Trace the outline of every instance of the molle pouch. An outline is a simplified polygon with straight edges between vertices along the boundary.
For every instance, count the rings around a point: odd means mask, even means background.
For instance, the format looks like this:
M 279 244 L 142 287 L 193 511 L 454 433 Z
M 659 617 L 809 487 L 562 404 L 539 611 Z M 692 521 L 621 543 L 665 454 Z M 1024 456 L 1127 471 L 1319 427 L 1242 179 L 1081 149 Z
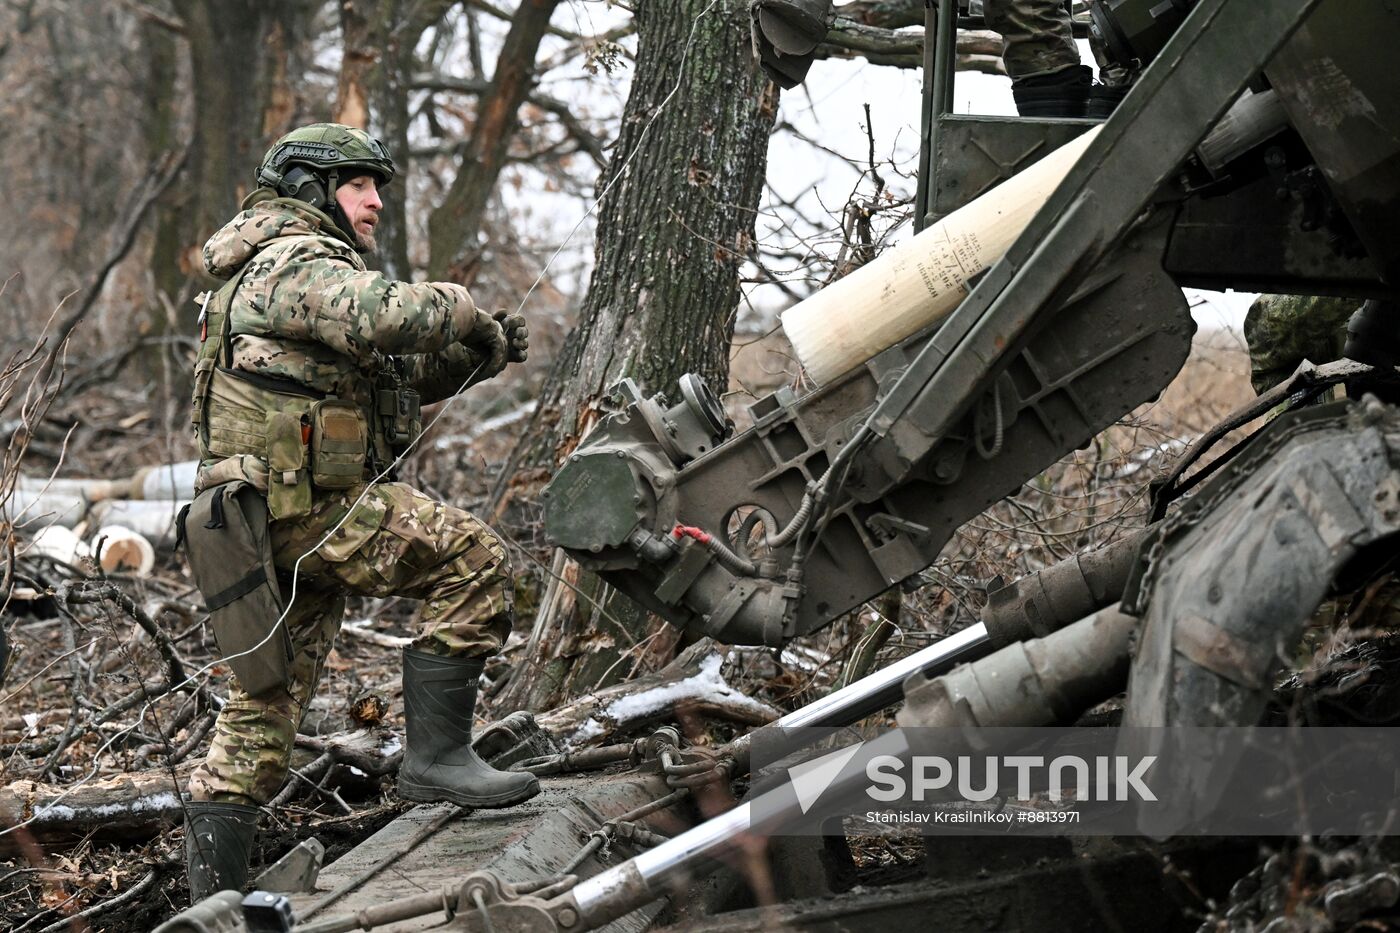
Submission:
M 351 488 L 363 482 L 368 440 L 368 426 L 366 417 L 357 405 L 340 399 L 326 399 L 314 404 L 311 413 L 311 443 L 312 481 L 316 486 L 329 489 Z
M 292 644 L 283 617 L 284 609 L 273 561 L 268 508 L 257 489 L 241 481 L 212 487 L 199 494 L 181 515 L 179 531 L 187 543 L 187 557 L 196 583 L 210 613 L 210 624 L 222 657 L 248 695 L 255 697 L 289 685 L 293 653 Z
M 216 358 L 211 355 L 198 358 L 195 368 L 191 407 L 191 419 L 195 428 L 202 429 L 204 424 L 210 385 L 212 377 L 216 364 Z
M 399 387 L 391 389 L 384 388 L 378 389 L 377 410 L 385 426 L 385 437 L 396 456 L 402 454 L 417 438 L 421 432 L 421 398 L 418 392 L 410 389 Z
M 308 469 L 305 424 L 306 415 L 295 411 L 274 411 L 267 414 L 265 426 L 267 440 L 268 486 L 267 505 L 271 516 L 275 521 L 306 515 L 312 508 L 311 478 Z

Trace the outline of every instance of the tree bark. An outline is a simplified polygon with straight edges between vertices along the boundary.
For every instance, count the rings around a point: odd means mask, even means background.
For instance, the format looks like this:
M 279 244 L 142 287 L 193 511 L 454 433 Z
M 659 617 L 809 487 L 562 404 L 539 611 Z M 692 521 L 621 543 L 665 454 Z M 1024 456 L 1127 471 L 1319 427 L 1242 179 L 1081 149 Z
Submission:
M 437 23 L 453 4 L 453 0 L 408 3 L 403 0 L 344 0 L 340 6 L 344 50 L 332 120 L 370 130 L 384 142 L 395 161 L 397 174 L 393 187 L 385 198 L 376 232 L 379 248 L 373 262 L 392 279 L 409 279 L 411 271 L 408 248 L 406 199 L 409 188 L 409 83 L 417 66 L 415 50 L 423 33 Z
M 677 709 L 684 709 L 694 714 L 752 726 L 765 725 L 779 718 L 781 712 L 768 704 L 751 698 L 729 685 L 722 675 L 722 656 L 708 640 L 694 645 L 662 670 L 584 696 L 536 716 L 537 725 L 552 734 L 570 750 L 604 743 L 609 737 L 635 730 L 646 724 L 675 718 Z
M 179 43 L 175 34 L 159 23 L 147 22 L 142 26 L 143 44 L 147 69 L 146 106 L 149 121 L 146 134 L 148 163 L 154 165 L 167 153 L 179 148 L 181 94 L 179 90 Z M 180 259 L 181 220 L 187 209 L 189 193 L 182 189 L 167 194 L 156 206 L 156 220 L 150 260 L 150 269 L 156 293 L 172 303 L 177 303 L 187 277 L 181 270 Z M 152 334 L 162 334 L 168 330 L 163 309 L 157 304 L 151 307 L 148 317 Z M 148 359 L 148 371 L 154 373 L 154 359 Z
M 622 377 L 632 377 L 647 391 L 673 391 L 679 375 L 695 370 L 713 386 L 725 387 L 742 259 L 751 251 L 755 216 L 765 172 L 768 139 L 777 109 L 777 90 L 761 74 L 751 56 L 744 0 L 645 0 L 636 6 L 639 41 L 637 70 L 623 115 L 621 134 L 600 187 L 595 267 L 577 328 L 570 335 L 552 369 L 528 429 L 512 453 L 492 493 L 493 510 L 516 530 L 529 523 L 524 503 L 599 418 L 607 389 Z M 536 709 L 624 678 L 639 658 L 640 646 L 651 624 L 648 614 L 586 574 L 579 582 L 584 599 L 561 589 L 536 619 L 525 667 L 507 688 L 503 704 Z M 647 642 L 655 653 L 665 655 L 675 646 L 674 632 Z
M 198 0 L 175 0 L 174 6 L 184 20 L 189 49 L 194 100 L 193 153 L 184 188 L 192 193 L 186 210 L 182 271 L 197 276 L 203 274 L 199 251 L 207 237 L 230 218 L 242 197 L 253 187 L 255 170 L 268 144 L 287 131 L 295 116 L 286 65 L 291 46 L 301 40 L 315 5 L 308 0 L 223 0 L 215 4 Z
M 169 770 L 155 770 L 125 774 L 93 781 L 78 787 L 45 784 L 27 780 L 17 780 L 0 787 L 0 830 L 16 822 L 33 819 L 28 827 L 33 836 L 44 841 L 101 832 L 116 832 L 133 839 L 181 819 L 180 787 L 191 766 L 182 766 L 173 778 Z M 0 837 L 0 855 L 10 855 L 13 836 Z
M 430 214 L 428 278 L 468 282 L 476 260 L 475 242 L 490 196 L 505 162 L 510 144 L 519 126 L 519 111 L 532 89 L 535 58 L 550 19 L 560 0 L 522 0 L 497 59 L 496 69 L 487 93 L 478 101 L 476 124 L 459 169 L 441 205 Z

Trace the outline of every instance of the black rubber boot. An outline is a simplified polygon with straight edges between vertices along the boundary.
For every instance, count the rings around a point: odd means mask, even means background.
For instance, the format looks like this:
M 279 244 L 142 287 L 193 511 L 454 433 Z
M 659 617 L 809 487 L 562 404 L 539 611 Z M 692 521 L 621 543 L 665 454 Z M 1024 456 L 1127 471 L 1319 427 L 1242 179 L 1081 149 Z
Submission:
M 399 796 L 415 802 L 448 801 L 468 808 L 495 808 L 511 806 L 539 793 L 539 780 L 531 773 L 498 771 L 478 756 L 472 746 L 472 727 L 478 682 L 484 665 L 483 659 L 448 658 L 410 649 L 404 649 L 403 687 L 406 724 L 406 748 L 398 779 Z
M 1088 66 L 1078 65 L 1050 73 L 1012 80 L 1012 90 L 1018 112 L 1022 117 L 1059 118 L 1085 117 L 1092 81 L 1092 71 Z
M 186 818 L 185 848 L 188 878 L 192 903 L 196 903 L 218 892 L 228 890 L 242 891 L 246 883 L 251 847 L 256 831 L 258 808 L 246 804 L 211 802 L 190 802 L 185 806 Z
M 1102 120 L 1106 120 L 1126 96 L 1130 89 L 1129 85 L 1109 85 L 1097 84 L 1091 87 L 1086 114 L 1089 118 Z

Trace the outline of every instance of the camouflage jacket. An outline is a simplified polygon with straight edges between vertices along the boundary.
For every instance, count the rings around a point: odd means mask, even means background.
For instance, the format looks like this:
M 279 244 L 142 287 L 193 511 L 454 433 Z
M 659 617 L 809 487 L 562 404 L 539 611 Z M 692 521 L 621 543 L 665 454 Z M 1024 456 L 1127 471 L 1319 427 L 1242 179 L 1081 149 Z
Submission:
M 267 188 L 250 195 L 242 212 L 209 239 L 202 252 L 209 274 L 227 281 L 251 263 L 232 300 L 229 316 L 234 369 L 291 380 L 316 391 L 367 405 L 375 376 L 391 364 L 426 403 L 449 397 L 480 369 L 483 357 L 457 342 L 471 332 L 477 308 L 465 288 L 451 283 L 407 284 L 368 270 L 358 253 L 326 214 L 296 199 L 277 198 Z

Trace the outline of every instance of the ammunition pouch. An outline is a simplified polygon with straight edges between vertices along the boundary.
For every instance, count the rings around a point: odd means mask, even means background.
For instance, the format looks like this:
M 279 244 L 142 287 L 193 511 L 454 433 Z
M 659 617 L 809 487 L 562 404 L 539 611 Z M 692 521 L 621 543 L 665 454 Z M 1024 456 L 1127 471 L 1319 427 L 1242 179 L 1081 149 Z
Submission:
M 269 509 L 261 494 L 250 484 L 236 481 L 204 490 L 181 512 L 179 532 L 188 543 L 187 556 L 196 583 L 210 612 L 210 623 L 219 651 L 245 692 L 254 698 L 290 684 L 293 646 L 283 617 L 284 608 L 276 575 L 269 532 Z
M 218 367 L 213 373 L 199 438 L 201 459 L 227 459 L 249 454 L 268 463 L 267 497 L 271 516 L 275 521 L 307 515 L 312 506 L 312 484 L 314 480 L 314 458 L 308 448 L 313 436 L 313 414 L 318 406 L 329 401 L 288 381 Z
M 312 468 L 311 479 L 316 486 L 329 489 L 350 488 L 362 483 L 367 453 L 368 427 L 365 415 L 357 405 L 337 399 L 325 399 L 312 406 L 310 414 L 310 447 Z
M 306 438 L 309 415 L 295 410 L 274 411 L 266 412 L 265 428 L 268 481 L 267 506 L 272 517 L 278 519 L 297 517 L 309 513 L 312 507 L 312 476 L 308 466 Z

